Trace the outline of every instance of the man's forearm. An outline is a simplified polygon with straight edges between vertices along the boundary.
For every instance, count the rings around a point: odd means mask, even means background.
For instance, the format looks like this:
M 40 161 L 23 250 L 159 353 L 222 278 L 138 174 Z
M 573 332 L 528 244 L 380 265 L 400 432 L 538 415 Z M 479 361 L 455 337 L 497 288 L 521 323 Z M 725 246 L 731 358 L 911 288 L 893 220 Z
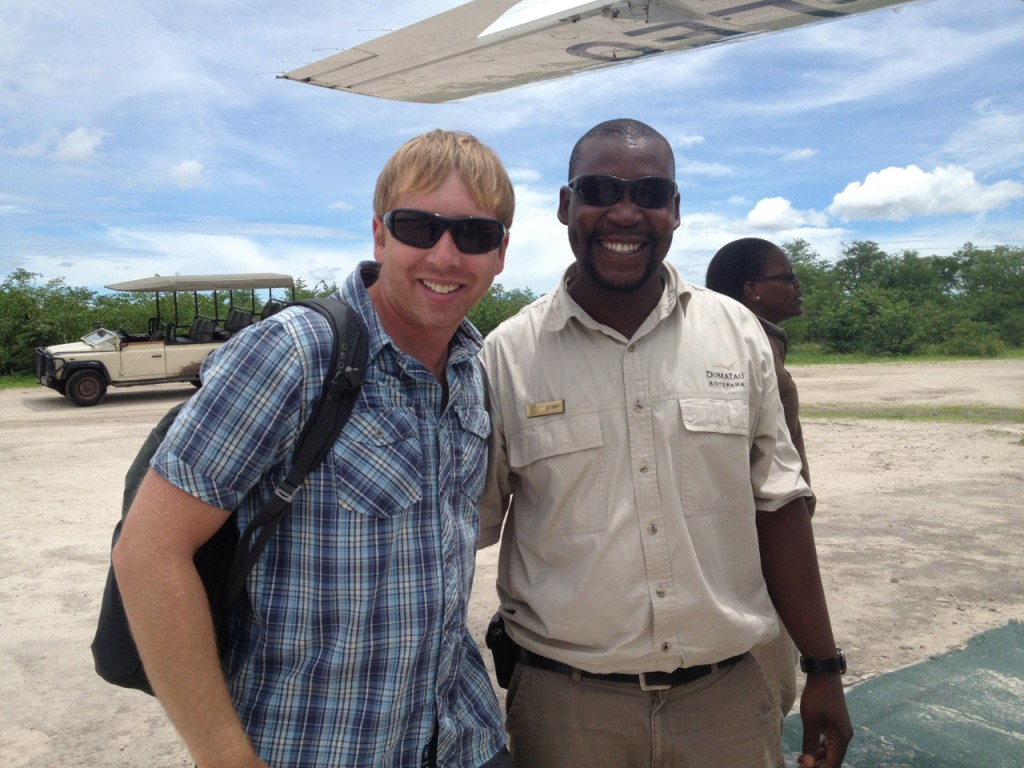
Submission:
M 802 497 L 777 511 L 757 513 L 757 524 L 764 577 L 777 611 L 802 655 L 813 658 L 832 658 L 836 648 L 818 565 L 810 517 Z M 802 694 L 800 712 L 804 727 L 800 765 L 839 768 L 854 732 L 845 703 L 841 678 L 837 673 L 809 674 Z
M 757 512 L 757 523 L 762 569 L 769 593 L 779 615 L 802 655 L 817 658 L 833 657 L 836 648 L 820 573 L 811 523 L 804 499 L 799 498 L 774 512 Z
M 133 636 L 152 688 L 172 723 L 181 735 L 198 766 L 260 765 L 235 714 L 219 662 L 213 625 L 205 592 L 191 560 L 183 567 L 152 560 L 137 562 L 135 554 L 116 551 L 115 568 Z
M 213 625 L 205 590 L 192 559 L 196 549 L 214 533 L 228 515 L 204 504 L 175 487 L 151 470 L 143 481 L 113 552 L 114 568 L 132 633 L 151 686 L 200 768 L 261 765 L 235 713 L 219 661 Z

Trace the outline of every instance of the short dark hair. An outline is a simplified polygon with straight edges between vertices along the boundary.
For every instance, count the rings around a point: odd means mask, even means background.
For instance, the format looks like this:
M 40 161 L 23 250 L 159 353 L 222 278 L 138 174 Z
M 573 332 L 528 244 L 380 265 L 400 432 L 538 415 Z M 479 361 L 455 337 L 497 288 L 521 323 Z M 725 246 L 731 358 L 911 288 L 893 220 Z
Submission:
M 773 251 L 780 250 L 775 244 L 765 239 L 749 237 L 735 240 L 720 248 L 710 262 L 707 270 L 705 283 L 706 287 L 737 300 L 743 300 L 743 286 L 751 279 L 762 275 L 765 263 Z
M 568 170 L 568 180 L 575 178 L 575 172 L 580 160 L 582 146 L 587 140 L 597 137 L 618 137 L 635 140 L 640 139 L 652 139 L 662 142 L 668 149 L 672 164 L 672 172 L 673 178 L 675 173 L 674 156 L 671 146 L 662 134 L 650 126 L 635 119 L 619 118 L 600 123 L 589 130 L 577 141 L 570 155 Z

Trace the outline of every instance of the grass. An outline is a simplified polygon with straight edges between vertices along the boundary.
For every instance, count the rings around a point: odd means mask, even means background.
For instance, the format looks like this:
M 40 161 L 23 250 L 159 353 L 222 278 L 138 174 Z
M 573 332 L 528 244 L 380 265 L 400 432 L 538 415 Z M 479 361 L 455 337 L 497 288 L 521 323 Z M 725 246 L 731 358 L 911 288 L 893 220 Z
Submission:
M 37 380 L 34 376 L 28 375 L 8 375 L 6 376 L 0 376 L 0 389 L 8 389 L 28 387 L 38 385 Z
M 822 350 L 821 345 L 812 343 L 793 344 L 788 348 L 786 361 L 787 365 L 864 364 L 872 364 L 930 362 L 949 362 L 960 360 L 983 358 L 962 358 L 934 355 L 913 355 L 896 357 L 888 356 L 872 356 L 864 353 L 844 354 L 829 353 Z M 1024 359 L 1024 348 L 1007 349 L 997 357 L 982 359 L 1013 360 Z
M 824 419 L 868 419 L 981 424 L 994 423 L 1024 424 L 1024 408 L 964 405 L 920 405 L 880 406 L 866 402 L 865 404 L 819 405 L 801 405 L 800 414 L 801 419 L 817 418 Z

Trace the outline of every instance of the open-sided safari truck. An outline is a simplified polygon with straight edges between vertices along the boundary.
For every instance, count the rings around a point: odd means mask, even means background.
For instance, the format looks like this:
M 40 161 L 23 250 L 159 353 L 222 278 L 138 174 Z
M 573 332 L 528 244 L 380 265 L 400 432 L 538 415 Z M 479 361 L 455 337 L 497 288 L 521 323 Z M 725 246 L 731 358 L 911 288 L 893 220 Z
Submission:
M 188 382 L 198 386 L 200 365 L 208 354 L 239 330 L 280 307 L 280 299 L 293 298 L 294 282 L 290 275 L 270 273 L 152 277 L 107 285 L 107 289 L 155 294 L 155 314 L 149 318 L 147 328 L 132 332 L 100 326 L 77 342 L 36 348 L 35 353 L 35 373 L 40 384 L 54 389 L 79 406 L 90 406 L 101 402 L 109 386 L 121 387 L 173 382 Z M 288 289 L 289 296 L 274 296 L 273 289 Z M 203 293 L 212 294 L 212 301 L 200 301 Z M 210 315 L 201 315 L 201 304 L 209 311 Z M 228 296 L 226 308 L 222 297 L 226 292 Z

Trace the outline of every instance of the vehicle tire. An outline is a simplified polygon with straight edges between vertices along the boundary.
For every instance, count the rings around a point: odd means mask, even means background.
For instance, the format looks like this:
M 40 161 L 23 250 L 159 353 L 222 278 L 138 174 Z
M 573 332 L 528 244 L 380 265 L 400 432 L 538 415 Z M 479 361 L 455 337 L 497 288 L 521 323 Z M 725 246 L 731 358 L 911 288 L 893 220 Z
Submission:
M 66 396 L 75 404 L 79 406 L 91 406 L 99 403 L 106 393 L 107 385 L 102 375 L 95 370 L 81 370 L 72 374 L 67 381 Z

